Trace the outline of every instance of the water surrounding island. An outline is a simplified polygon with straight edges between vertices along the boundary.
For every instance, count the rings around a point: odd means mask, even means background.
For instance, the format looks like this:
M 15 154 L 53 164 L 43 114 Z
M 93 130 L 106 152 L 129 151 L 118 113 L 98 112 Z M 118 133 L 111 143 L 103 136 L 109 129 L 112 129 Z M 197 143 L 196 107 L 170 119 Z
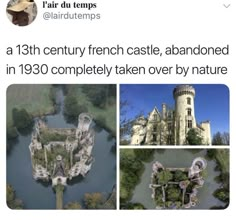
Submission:
M 20 135 L 11 148 L 7 155 L 7 183 L 13 186 L 16 192 L 16 197 L 23 201 L 25 209 L 56 209 L 56 203 L 55 194 L 50 183 L 45 183 L 34 181 L 32 174 L 32 168 L 29 147 L 31 140 L 31 132 L 24 135 Z M 115 139 L 109 138 L 109 133 L 103 129 L 98 127 L 93 121 L 93 126 L 95 133 L 95 142 L 92 153 L 95 160 L 92 165 L 92 167 L 88 174 L 84 178 L 80 176 L 68 181 L 68 184 L 64 192 L 64 205 L 73 201 L 78 201 L 82 206 L 83 200 L 84 193 L 89 193 L 100 192 L 106 195 L 111 192 L 113 187 L 116 183 L 116 156 L 112 149 L 115 143 Z M 63 106 L 64 98 L 61 88 L 57 92 L 57 99 L 58 109 L 57 114 L 46 116 L 47 125 L 51 128 L 75 128 L 75 125 L 67 123 L 63 115 Z
M 221 184 L 216 182 L 215 179 L 216 176 L 219 176 L 220 172 L 216 171 L 215 172 L 216 162 L 212 160 L 208 160 L 205 156 L 206 156 L 206 150 L 197 151 L 193 150 L 177 149 L 167 149 L 161 150 L 155 153 L 151 161 L 144 164 L 145 165 L 145 169 L 141 177 L 140 183 L 135 187 L 131 201 L 131 202 L 136 203 L 140 203 L 144 205 L 148 209 L 155 209 L 155 204 L 151 196 L 151 190 L 149 187 L 150 181 L 151 181 L 152 165 L 155 161 L 159 161 L 164 167 L 177 167 L 179 168 L 190 167 L 194 158 L 199 157 L 204 157 L 207 161 L 206 175 L 204 184 L 202 188 L 199 188 L 197 196 L 199 200 L 199 202 L 195 207 L 191 207 L 191 209 L 208 209 L 214 206 L 224 206 L 224 203 L 219 200 L 212 195 L 215 190 L 219 188 Z

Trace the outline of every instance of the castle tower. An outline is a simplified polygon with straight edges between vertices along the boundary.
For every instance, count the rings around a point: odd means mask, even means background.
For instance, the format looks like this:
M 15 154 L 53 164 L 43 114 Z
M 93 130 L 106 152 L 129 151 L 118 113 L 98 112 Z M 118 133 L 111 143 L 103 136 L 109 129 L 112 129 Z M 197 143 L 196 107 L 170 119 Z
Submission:
M 131 139 L 131 145 L 140 145 L 143 141 L 145 137 L 146 133 L 146 129 L 145 127 L 147 122 L 145 118 L 142 116 L 138 118 L 134 123 L 132 127 L 132 134 L 133 132 Z
M 164 103 L 162 103 L 162 119 L 165 120 L 166 120 L 167 112 L 166 104 Z
M 196 121 L 195 117 L 194 104 L 195 90 L 192 86 L 188 85 L 181 85 L 176 87 L 173 91 L 173 95 L 175 100 L 175 106 L 176 126 L 176 145 L 180 145 L 184 144 L 188 130 L 196 127 Z
M 201 122 L 200 125 L 204 130 L 203 134 L 202 135 L 203 139 L 203 143 L 206 145 L 211 145 L 211 134 L 210 121 L 203 121 L 205 122 Z

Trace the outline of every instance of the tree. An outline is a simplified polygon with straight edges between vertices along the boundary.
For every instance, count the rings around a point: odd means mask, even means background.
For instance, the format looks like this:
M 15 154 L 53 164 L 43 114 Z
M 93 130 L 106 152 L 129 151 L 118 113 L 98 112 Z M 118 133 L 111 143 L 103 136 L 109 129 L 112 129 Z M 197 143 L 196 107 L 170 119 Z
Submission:
M 7 126 L 7 138 L 8 140 L 16 138 L 18 135 L 16 127 L 11 126 Z
M 108 85 L 101 84 L 97 85 L 83 85 L 82 90 L 83 88 L 83 92 L 87 95 L 94 106 L 104 109 L 105 108 L 109 105 L 109 102 L 112 96 L 114 100 L 114 98 L 116 95 L 116 85 L 114 84 Z
M 99 209 L 105 201 L 105 199 L 101 193 L 97 192 L 95 193 L 85 193 L 84 197 L 84 201 L 87 208 L 90 209 Z
M 76 97 L 72 95 L 67 95 L 64 102 L 64 114 L 68 117 L 72 119 L 77 119 L 79 114 L 85 112 L 89 111 L 88 110 L 86 106 L 80 105 L 79 105 Z
M 173 177 L 173 174 L 168 170 L 165 170 L 161 171 L 161 172 L 157 174 L 158 180 L 158 184 L 164 185 L 168 183 Z
M 13 122 L 16 128 L 19 130 L 29 127 L 31 124 L 32 126 L 33 119 L 32 121 L 32 117 L 24 108 L 20 110 L 16 109 L 18 108 L 13 108 L 12 112 L 12 116 Z
M 134 123 L 137 118 L 137 117 L 133 119 L 128 119 L 126 114 L 130 108 L 132 108 L 131 104 L 128 100 L 124 99 L 124 93 L 126 92 L 125 90 L 121 90 L 120 93 L 120 144 L 123 145 L 129 145 L 130 143 L 130 139 L 129 141 L 132 131 L 132 127 Z
M 212 144 L 213 145 L 229 145 L 229 133 L 227 132 L 222 133 L 218 132 L 217 133 L 213 135 Z
M 176 201 L 181 200 L 181 190 L 177 188 L 170 188 L 166 190 L 167 194 L 167 199 L 171 201 Z
M 217 149 L 207 149 L 207 155 L 210 159 L 214 159 L 216 157 L 217 153 Z
M 122 188 L 123 187 L 128 191 L 132 190 L 134 187 L 138 182 L 139 178 L 135 173 L 131 172 L 127 172 L 123 173 L 121 181 Z
M 222 135 L 222 137 L 224 145 L 229 145 L 230 141 L 230 137 L 228 132 L 224 132 Z
M 82 208 L 80 204 L 77 202 L 72 202 L 68 203 L 65 207 L 65 209 L 81 209 Z
M 138 158 L 140 160 L 145 161 L 149 159 L 153 154 L 154 153 L 154 149 L 134 149 L 134 151 L 136 158 Z
M 124 209 L 135 210 L 142 210 L 146 209 L 144 205 L 140 203 L 133 203 L 129 202 L 125 204 Z
M 7 185 L 7 204 L 10 209 L 23 209 L 23 203 L 20 199 L 16 198 L 15 197 L 15 192 L 12 186 L 8 184 Z
M 135 173 L 138 174 L 138 173 L 143 166 L 142 162 L 135 157 L 131 155 L 123 153 L 120 156 L 120 168 L 122 171 Z
M 196 130 L 197 129 L 190 129 L 187 134 L 186 139 L 187 143 L 190 145 L 201 145 L 203 144 L 202 140 L 203 142 L 202 138 Z
M 98 115 L 95 120 L 97 125 L 98 125 L 103 128 L 106 128 L 106 118 L 104 116 L 100 115 Z
M 177 182 L 184 181 L 182 180 L 187 180 L 188 179 L 187 174 L 180 170 L 176 170 L 178 171 L 175 171 L 174 176 L 174 180 Z
M 229 192 L 228 190 L 224 188 L 219 188 L 221 189 L 217 189 L 214 193 L 214 196 L 220 200 L 226 203 L 230 202 L 229 201 Z

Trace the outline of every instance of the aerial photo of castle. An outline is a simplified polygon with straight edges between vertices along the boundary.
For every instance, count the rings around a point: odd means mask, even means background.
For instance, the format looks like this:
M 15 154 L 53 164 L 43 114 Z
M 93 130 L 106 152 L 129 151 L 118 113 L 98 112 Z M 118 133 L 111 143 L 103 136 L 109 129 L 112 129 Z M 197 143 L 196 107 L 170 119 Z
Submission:
M 192 206 L 196 206 L 198 200 L 197 196 L 198 188 L 202 187 L 204 183 L 204 180 L 202 176 L 202 171 L 206 168 L 207 164 L 206 160 L 200 157 L 194 159 L 190 168 L 165 168 L 160 162 L 156 161 L 152 166 L 153 172 L 151 176 L 151 183 L 149 186 L 152 190 L 152 194 L 151 196 L 156 203 L 157 209 L 164 208 L 189 208 Z
M 63 85 L 37 84 L 30 84 L 22 85 L 15 84 L 10 86 L 7 91 L 7 170 L 6 199 L 7 205 L 11 209 L 116 209 L 116 85 L 88 84 L 84 85 L 78 84 Z
M 43 121 L 38 121 L 36 125 L 35 131 L 32 135 L 32 140 L 29 147 L 31 153 L 31 157 L 33 169 L 33 175 L 34 179 L 48 181 L 52 178 L 52 184 L 54 187 L 58 185 L 62 185 L 66 186 L 67 178 L 71 179 L 79 175 L 85 176 L 87 172 L 91 169 L 93 158 L 91 155 L 94 143 L 94 132 L 90 129 L 90 125 L 92 121 L 92 117 L 87 113 L 83 113 L 79 115 L 79 121 L 77 129 L 69 128 L 71 129 L 55 128 L 48 128 Z

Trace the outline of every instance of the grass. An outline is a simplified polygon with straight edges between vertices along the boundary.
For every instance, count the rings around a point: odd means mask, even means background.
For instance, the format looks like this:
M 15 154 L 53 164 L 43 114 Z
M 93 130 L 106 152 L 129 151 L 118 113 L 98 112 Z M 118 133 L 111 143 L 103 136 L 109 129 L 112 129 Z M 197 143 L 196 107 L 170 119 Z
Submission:
M 81 85 L 73 85 L 76 86 L 76 94 L 78 101 L 79 105 L 84 105 L 88 108 L 88 112 L 92 114 L 94 118 L 95 119 L 100 117 L 104 117 L 106 120 L 106 125 L 109 129 L 115 133 L 116 133 L 116 100 L 113 100 L 113 103 L 109 105 L 106 109 L 102 109 L 94 106 L 90 101 L 86 94 L 82 92 L 82 90 Z
M 15 84 L 10 86 L 9 86 L 7 90 L 7 123 L 8 125 L 12 125 L 12 110 L 13 108 L 17 108 L 19 109 L 24 108 L 26 109 L 28 113 L 32 114 L 34 116 L 38 116 L 46 114 L 48 114 L 54 111 L 53 103 L 52 102 L 50 98 L 50 91 L 51 85 L 43 85 L 31 84 L 25 85 Z

